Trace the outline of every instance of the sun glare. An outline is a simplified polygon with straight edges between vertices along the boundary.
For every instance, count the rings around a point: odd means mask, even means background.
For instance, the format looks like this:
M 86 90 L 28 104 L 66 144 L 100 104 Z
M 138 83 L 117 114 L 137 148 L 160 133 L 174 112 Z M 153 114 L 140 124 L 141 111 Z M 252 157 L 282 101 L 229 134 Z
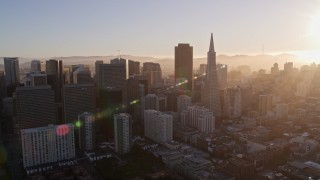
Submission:
M 311 17 L 311 21 L 310 23 L 309 30 L 308 35 L 309 33 L 310 37 L 312 37 L 315 42 L 320 44 L 320 13 L 317 14 Z

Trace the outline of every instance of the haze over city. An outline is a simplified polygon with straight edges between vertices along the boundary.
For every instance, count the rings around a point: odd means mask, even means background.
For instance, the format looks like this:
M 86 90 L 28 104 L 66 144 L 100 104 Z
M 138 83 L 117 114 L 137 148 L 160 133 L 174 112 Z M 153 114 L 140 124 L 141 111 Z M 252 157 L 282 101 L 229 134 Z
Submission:
M 232 180 L 315 180 L 320 178 L 320 1 L 299 1 L 295 0 L 269 1 L 258 0 L 246 1 L 234 0 L 230 1 L 188 0 L 164 1 L 130 0 L 116 1 L 83 0 L 53 1 L 30 0 L 25 2 L 5 1 L 0 3 L 0 179 L 31 180 L 47 179 L 52 180 L 78 179 L 95 180 L 113 179 Z
M 190 43 L 194 48 L 194 57 L 205 57 L 207 48 L 206 43 L 208 34 L 213 33 L 217 47 L 218 54 L 233 55 L 241 54 L 254 55 L 263 53 L 268 54 L 294 53 L 309 59 L 319 60 L 319 53 L 314 53 L 320 49 L 320 24 L 320 2 L 316 0 L 307 1 L 287 0 L 271 3 L 259 0 L 247 1 L 236 0 L 232 1 L 203 1 L 197 2 L 189 0 L 167 1 L 152 2 L 147 0 L 127 1 L 48 1 L 30 0 L 32 1 L 1 1 L 0 6 L 3 7 L 0 16 L 1 27 L 0 32 L 1 43 L 0 48 L 0 56 L 16 56 L 28 58 L 44 58 L 68 56 L 95 56 L 118 55 L 118 50 L 127 55 L 161 57 L 172 57 L 174 52 L 172 47 L 178 42 Z

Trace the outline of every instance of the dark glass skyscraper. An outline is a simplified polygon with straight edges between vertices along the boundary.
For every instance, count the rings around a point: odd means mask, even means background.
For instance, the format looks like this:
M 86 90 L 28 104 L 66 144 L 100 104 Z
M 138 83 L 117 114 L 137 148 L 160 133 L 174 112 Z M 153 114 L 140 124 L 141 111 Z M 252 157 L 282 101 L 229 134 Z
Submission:
M 188 44 L 177 44 L 179 45 L 175 47 L 175 80 L 176 82 L 180 80 L 178 79 L 186 79 L 189 81 L 186 83 L 186 87 L 188 90 L 192 90 L 193 88 L 193 47 Z
M 11 97 L 16 87 L 19 86 L 20 82 L 19 64 L 19 60 L 16 56 L 15 58 L 4 57 L 5 78 L 6 82 L 5 84 L 6 88 L 6 96 L 7 96 Z

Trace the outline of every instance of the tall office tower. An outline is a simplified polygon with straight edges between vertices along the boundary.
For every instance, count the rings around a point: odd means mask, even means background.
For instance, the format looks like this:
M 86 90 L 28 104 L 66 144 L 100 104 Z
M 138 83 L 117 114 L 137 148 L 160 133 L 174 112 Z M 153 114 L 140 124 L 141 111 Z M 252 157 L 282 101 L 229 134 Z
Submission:
M 190 97 L 186 95 L 181 95 L 177 97 L 177 111 L 178 113 L 183 112 L 181 111 L 188 109 L 186 108 L 192 105 L 192 102 L 191 97 Z
M 63 82 L 64 86 L 66 84 L 71 84 L 72 83 L 71 80 L 71 67 L 69 66 L 64 66 L 63 71 Z
M 266 113 L 272 109 L 272 95 L 260 95 L 259 98 L 259 113 L 262 115 L 268 114 Z
M 60 103 L 61 101 L 61 89 L 64 82 L 63 79 L 63 68 L 62 61 L 60 60 L 56 60 L 52 59 L 46 61 L 46 66 L 47 82 L 49 86 L 50 84 L 55 93 L 55 101 L 56 103 Z
M 128 104 L 127 105 L 127 112 L 133 116 L 134 121 L 140 121 L 141 119 L 141 98 L 145 96 L 148 92 L 148 84 L 147 80 L 144 76 L 135 74 L 135 75 L 130 76 L 128 80 L 127 81 L 127 87 L 131 87 L 127 89 Z
M 223 90 L 223 106 L 222 115 L 225 117 L 233 118 L 240 117 L 242 113 L 242 97 L 241 88 L 239 87 L 235 87 L 231 88 L 227 88 Z
M 40 60 L 32 60 L 31 63 L 31 72 L 41 72 L 41 64 Z
M 18 128 L 21 129 L 32 128 L 46 126 L 49 124 L 56 124 L 57 122 L 54 99 L 54 92 L 50 86 L 30 86 L 28 87 L 17 87 L 14 95 L 15 99 L 17 117 Z
M 63 65 L 61 60 L 60 60 L 51 59 L 46 61 L 46 68 L 47 80 L 47 84 L 50 85 L 54 92 L 55 108 L 55 109 L 57 116 L 57 123 L 63 123 L 63 112 L 62 93 L 62 87 L 64 83 L 63 69 Z
M 94 83 L 93 79 L 92 79 L 90 70 L 83 65 L 78 65 L 78 68 L 72 72 L 72 80 L 73 84 L 90 84 Z
M 96 95 L 96 90 L 94 84 L 73 84 L 71 85 L 65 85 L 63 88 L 64 111 L 64 119 L 66 123 L 72 123 L 76 121 L 78 117 L 78 115 L 84 112 L 90 112 L 95 113 L 96 111 Z
M 144 113 L 145 120 L 144 121 L 144 133 L 146 137 L 158 143 L 165 143 L 169 141 L 172 141 L 173 127 L 173 118 L 172 116 L 162 112 L 154 110 L 145 110 Z
M 278 63 L 274 63 L 274 65 L 271 69 L 271 73 L 272 75 L 276 75 L 279 74 L 279 70 Z
M 199 72 L 197 72 L 201 75 L 205 74 L 207 69 L 207 64 L 200 64 Z
M 209 110 L 209 109 L 197 106 L 189 106 L 187 109 L 187 119 L 185 120 L 185 124 L 188 126 L 195 128 L 197 128 L 200 132 L 211 133 L 215 130 L 215 117 L 212 111 Z
M 224 64 L 217 64 L 217 76 L 220 90 L 227 88 L 228 86 L 227 82 L 227 78 L 228 66 Z
M 103 60 L 97 60 L 95 63 L 95 82 L 98 83 L 99 81 L 100 67 L 101 64 L 103 64 Z
M 134 75 L 139 75 L 140 73 L 140 62 L 138 61 L 128 60 L 129 76 Z
M 78 136 L 76 144 L 77 144 L 77 146 L 82 152 L 87 151 L 93 150 L 95 147 L 95 124 L 96 118 L 95 114 L 87 112 L 85 112 L 83 113 L 78 115 L 78 121 L 74 124 L 76 124 L 76 127 L 75 128 L 77 133 L 75 134 Z
M 98 87 L 99 89 L 116 88 L 120 89 L 122 92 L 122 101 L 123 105 L 127 104 L 127 83 L 126 68 L 125 64 L 121 63 L 117 63 L 119 64 L 100 64 L 99 67 L 100 67 L 99 72 L 100 73 L 98 79 L 99 79 L 98 83 Z
M 203 94 L 202 94 L 203 92 L 204 82 L 206 78 L 205 75 L 201 74 L 203 75 L 201 75 L 194 79 L 194 88 L 192 94 L 193 94 L 192 97 L 192 102 L 195 103 L 199 103 L 201 102 L 202 98 L 201 98 Z
M 205 107 L 211 110 L 216 118 L 219 119 L 221 115 L 220 94 L 219 86 L 218 81 L 217 75 L 216 58 L 216 53 L 214 47 L 213 39 L 213 35 L 211 34 L 210 46 L 209 51 L 207 55 L 207 69 L 206 78 L 204 86 L 202 95 L 201 96 L 202 101 Z
M 179 45 L 175 47 L 175 82 L 178 82 L 178 79 L 183 79 L 181 78 L 187 79 L 186 87 L 188 90 L 192 90 L 193 88 L 193 47 L 188 44 L 177 44 Z
M 160 65 L 161 64 L 150 62 L 146 62 L 144 63 L 143 64 L 143 75 L 145 75 L 147 77 L 150 87 L 154 88 L 161 87 L 163 85 L 162 72 Z
M 144 76 L 135 74 L 135 75 L 130 76 L 128 80 L 127 78 L 127 87 L 131 87 L 127 89 L 127 95 L 128 105 L 131 105 L 129 104 L 133 102 L 131 101 L 137 100 L 144 96 L 148 93 L 148 85 L 147 80 Z
M 7 96 L 11 97 L 16 87 L 19 86 L 20 82 L 19 64 L 19 60 L 16 56 L 16 58 L 4 57 L 5 78 L 6 80 L 6 96 Z
M 56 162 L 70 159 L 75 158 L 74 128 L 73 124 L 64 124 L 60 125 L 50 125 L 42 127 L 25 129 L 21 130 L 22 151 L 23 159 L 23 165 L 25 168 L 32 167 L 44 164 Z
M 38 71 L 36 72 L 32 72 L 28 74 L 27 75 L 27 81 L 25 85 L 26 86 L 36 86 L 47 85 L 47 75 L 43 73 L 41 73 Z
M 119 154 L 126 154 L 130 152 L 132 145 L 131 141 L 132 137 L 132 122 L 130 114 L 125 113 L 121 113 L 119 114 L 115 114 L 114 117 L 114 129 L 115 147 L 115 151 Z

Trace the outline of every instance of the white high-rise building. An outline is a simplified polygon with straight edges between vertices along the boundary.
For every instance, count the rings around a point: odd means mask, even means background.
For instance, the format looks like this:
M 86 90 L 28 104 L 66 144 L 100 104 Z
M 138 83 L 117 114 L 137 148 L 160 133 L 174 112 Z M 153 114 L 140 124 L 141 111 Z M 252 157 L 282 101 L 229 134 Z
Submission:
M 115 151 L 120 154 L 125 154 L 130 152 L 132 145 L 131 141 L 132 139 L 132 122 L 131 115 L 126 113 L 121 113 L 119 114 L 115 114 L 114 117 L 114 127 L 115 147 Z
M 173 118 L 172 116 L 159 111 L 153 110 L 145 110 L 144 113 L 145 120 L 144 121 L 145 137 L 149 138 L 158 143 L 165 143 L 171 141 L 172 141 L 173 131 Z
M 192 102 L 191 97 L 190 97 L 186 95 L 181 95 L 177 97 L 177 112 L 180 113 L 184 110 L 188 109 L 186 108 L 192 105 Z
M 93 150 L 95 146 L 95 122 L 96 118 L 95 114 L 87 112 L 85 112 L 81 114 L 78 116 L 78 125 L 78 127 L 76 122 L 76 128 L 78 128 L 78 135 L 79 147 L 82 151 L 86 151 Z
M 186 120 L 184 120 L 186 125 L 191 127 L 196 128 L 201 132 L 212 133 L 215 129 L 215 117 L 213 114 L 213 112 L 206 108 L 197 106 L 189 106 L 187 111 Z
M 60 125 L 51 125 L 43 127 L 26 129 L 21 130 L 22 151 L 23 159 L 23 164 L 25 168 L 39 165 L 49 163 L 75 158 L 74 128 L 73 124 L 64 124 Z

